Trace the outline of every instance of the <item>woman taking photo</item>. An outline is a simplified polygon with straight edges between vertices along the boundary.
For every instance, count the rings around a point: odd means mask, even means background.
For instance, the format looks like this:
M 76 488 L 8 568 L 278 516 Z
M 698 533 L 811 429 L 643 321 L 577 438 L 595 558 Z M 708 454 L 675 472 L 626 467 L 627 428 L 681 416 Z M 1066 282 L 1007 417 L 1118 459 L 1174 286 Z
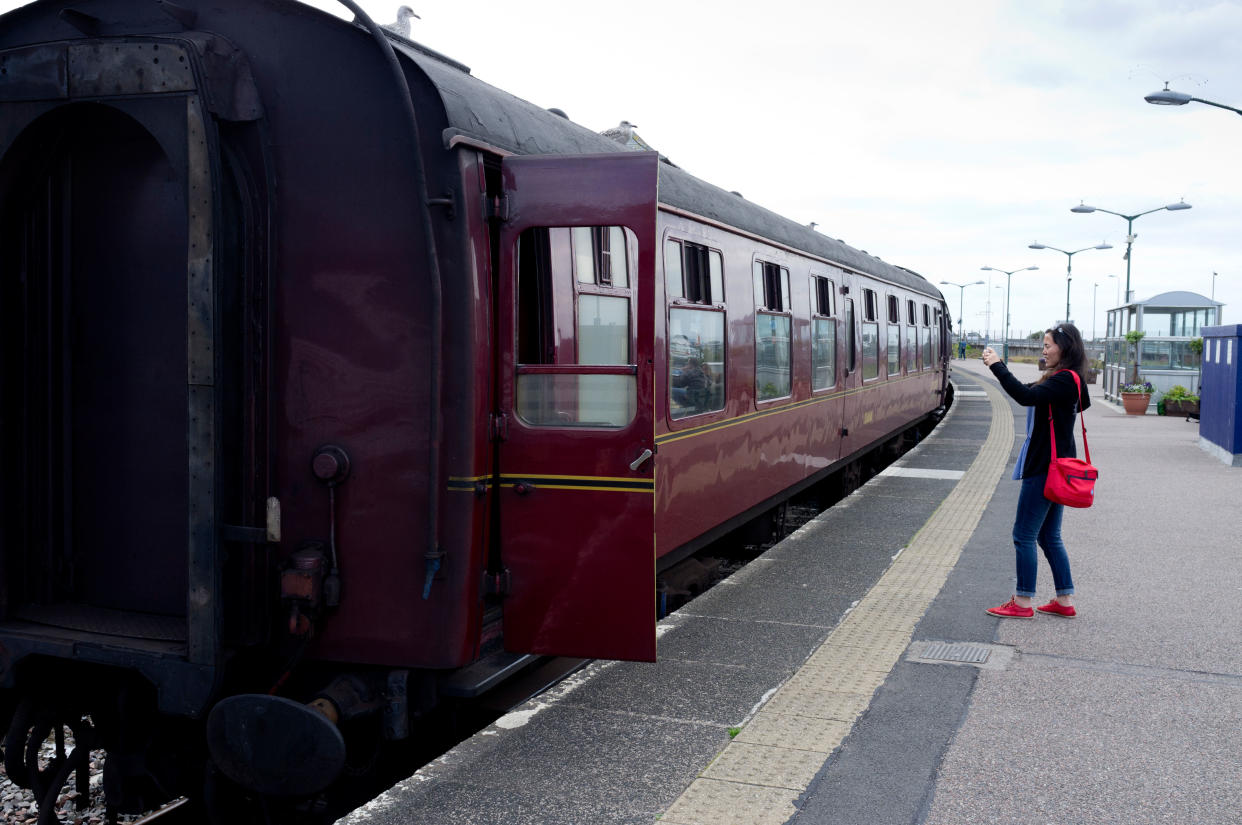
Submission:
M 1067 552 L 1060 535 L 1064 506 L 1044 498 L 1045 480 L 1051 460 L 1050 432 L 1047 423 L 1051 409 L 1057 456 L 1076 457 L 1074 430 L 1076 414 L 1090 405 L 1085 382 L 1086 353 L 1079 331 L 1071 323 L 1063 323 L 1045 332 L 1042 351 L 1047 369 L 1043 376 L 1033 384 L 1024 384 L 1014 377 L 990 346 L 983 351 L 983 360 L 1008 394 L 1027 409 L 1026 439 L 1011 477 L 1022 481 L 1012 536 L 1016 553 L 1016 584 L 1012 598 L 1001 606 L 987 609 L 987 613 L 1006 618 L 1032 618 L 1036 611 L 1069 619 L 1077 616 L 1072 597 L 1074 589 Z M 1045 605 L 1033 609 L 1038 565 L 1037 544 L 1043 551 L 1052 571 L 1056 597 Z M 1078 383 L 1070 371 L 1078 374 Z

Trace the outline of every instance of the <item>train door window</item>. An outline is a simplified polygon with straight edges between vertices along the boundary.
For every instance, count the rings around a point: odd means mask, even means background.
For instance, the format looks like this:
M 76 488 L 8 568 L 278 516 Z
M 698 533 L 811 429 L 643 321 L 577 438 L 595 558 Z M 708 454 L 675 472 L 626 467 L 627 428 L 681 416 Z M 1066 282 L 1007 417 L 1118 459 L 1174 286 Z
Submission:
M 675 307 L 669 310 L 669 365 L 670 417 L 677 419 L 718 411 L 724 409 L 726 368 L 724 339 L 725 331 L 725 314 L 718 310 L 698 309 Z
M 916 324 L 916 308 L 914 300 L 907 300 L 907 324 L 912 326 Z
M 862 326 L 862 372 L 864 380 L 873 379 L 879 377 L 879 340 L 877 315 L 878 309 L 878 296 L 874 290 L 864 289 L 864 316 Z
M 922 308 L 923 312 L 922 349 L 922 362 L 923 369 L 927 369 L 931 367 L 933 362 L 933 341 L 930 327 L 931 315 L 929 306 L 924 304 Z
M 636 411 L 636 370 L 633 364 L 633 297 L 628 285 L 636 239 L 623 227 L 570 227 L 526 229 L 519 238 L 518 260 L 516 412 L 524 422 L 536 426 L 621 428 L 632 420 Z
M 917 360 L 918 344 L 917 327 L 912 325 L 905 326 L 906 336 L 906 363 L 905 368 L 907 373 L 912 373 L 918 370 Z M 913 311 L 909 314 L 913 318 Z
M 756 340 L 755 373 L 756 399 L 761 402 L 791 395 L 791 327 L 789 277 L 787 268 L 756 260 L 753 267 L 756 300 L 755 331 Z
M 571 230 L 576 277 L 579 283 L 628 288 L 628 271 L 625 234 L 622 227 L 576 227 Z
M 846 298 L 845 301 L 845 325 L 847 337 L 847 371 L 852 374 L 856 368 L 856 360 L 857 342 L 854 317 L 854 303 L 853 299 Z
M 811 280 L 813 301 L 812 324 L 812 390 L 820 390 L 835 387 L 836 383 L 835 371 L 836 355 L 836 322 L 833 316 L 834 283 L 827 278 L 812 275 Z
M 890 295 L 887 298 L 887 317 L 888 323 L 893 324 L 899 323 L 900 318 L 899 311 L 899 300 L 896 296 Z
M 723 303 L 723 267 L 721 254 L 717 251 L 693 242 L 670 239 L 665 242 L 665 270 L 669 299 L 682 299 L 694 303 L 713 305 Z

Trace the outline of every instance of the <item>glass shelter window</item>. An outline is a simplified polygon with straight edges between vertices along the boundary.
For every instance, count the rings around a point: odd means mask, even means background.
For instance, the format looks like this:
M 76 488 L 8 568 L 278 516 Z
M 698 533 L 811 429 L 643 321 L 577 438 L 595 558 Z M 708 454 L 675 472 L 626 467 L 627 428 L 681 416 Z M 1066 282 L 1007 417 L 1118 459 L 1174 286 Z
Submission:
M 813 301 L 812 325 L 812 390 L 820 390 L 835 387 L 836 383 L 835 369 L 836 361 L 836 323 L 833 310 L 834 284 L 828 278 L 812 276 L 811 280 Z
M 517 414 L 525 423 L 536 426 L 614 428 L 626 426 L 635 416 L 637 367 L 633 362 L 633 296 L 629 288 L 632 263 L 631 250 L 636 247 L 632 234 L 622 227 L 576 227 L 572 228 L 534 228 L 524 231 L 518 241 L 517 371 L 515 389 Z
M 755 370 L 756 400 L 763 401 L 789 396 L 791 392 L 791 317 L 788 313 L 790 306 L 789 275 L 787 267 L 755 260 L 753 270 L 756 307 L 755 324 L 756 357 Z

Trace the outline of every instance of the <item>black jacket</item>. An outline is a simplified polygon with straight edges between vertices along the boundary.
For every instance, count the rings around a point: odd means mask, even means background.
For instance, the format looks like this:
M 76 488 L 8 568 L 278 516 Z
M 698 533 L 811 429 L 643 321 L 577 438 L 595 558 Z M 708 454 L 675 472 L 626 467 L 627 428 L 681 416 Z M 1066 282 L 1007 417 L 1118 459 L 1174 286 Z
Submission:
M 990 368 L 1008 394 L 1021 405 L 1035 407 L 1030 444 L 1028 448 L 1022 474 L 1026 477 L 1046 474 L 1051 460 L 1048 420 L 1048 412 L 1050 404 L 1053 411 L 1053 428 L 1056 434 L 1058 457 L 1077 457 L 1074 435 L 1076 414 L 1079 408 L 1078 389 L 1070 371 L 1059 371 L 1041 383 L 1023 384 L 1009 371 L 1003 362 L 996 362 Z M 1086 385 L 1082 383 L 1081 409 L 1091 406 Z

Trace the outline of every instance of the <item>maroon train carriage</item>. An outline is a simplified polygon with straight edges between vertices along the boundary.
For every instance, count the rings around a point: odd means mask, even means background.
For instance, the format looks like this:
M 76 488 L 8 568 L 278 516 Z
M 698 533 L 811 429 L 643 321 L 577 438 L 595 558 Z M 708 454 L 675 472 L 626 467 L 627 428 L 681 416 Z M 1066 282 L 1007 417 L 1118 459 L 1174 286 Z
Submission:
M 0 705 L 8 775 L 49 801 L 91 745 L 108 750 L 104 784 L 112 810 L 141 810 L 170 795 L 306 797 L 333 783 L 344 764 L 346 735 L 398 740 L 439 696 L 481 690 L 524 653 L 654 660 L 656 571 L 943 412 L 946 391 L 946 307 L 927 280 L 791 222 L 473 78 L 465 67 L 401 38 L 284 0 L 43 0 L 0 18 Z M 41 768 L 33 753 L 51 730 L 73 729 L 78 747 Z

